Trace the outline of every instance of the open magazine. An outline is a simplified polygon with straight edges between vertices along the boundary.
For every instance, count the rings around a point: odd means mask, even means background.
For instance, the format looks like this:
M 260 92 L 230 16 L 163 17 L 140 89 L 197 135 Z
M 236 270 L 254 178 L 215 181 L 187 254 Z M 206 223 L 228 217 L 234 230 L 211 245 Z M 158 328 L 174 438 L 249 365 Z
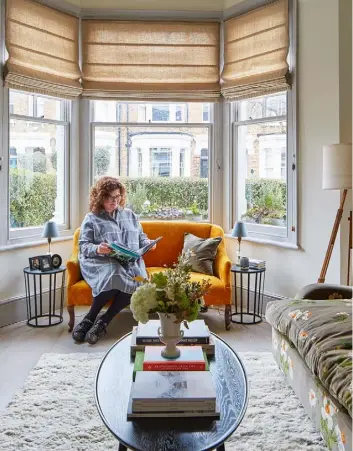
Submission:
M 126 263 L 138 260 L 140 258 L 145 254 L 151 249 L 153 248 L 156 243 L 162 239 L 162 237 L 158 237 L 157 239 L 149 241 L 151 242 L 138 250 L 132 250 L 127 247 L 120 244 L 114 243 L 108 243 L 109 247 L 111 248 L 113 252 L 110 256 L 115 257 L 121 263 Z

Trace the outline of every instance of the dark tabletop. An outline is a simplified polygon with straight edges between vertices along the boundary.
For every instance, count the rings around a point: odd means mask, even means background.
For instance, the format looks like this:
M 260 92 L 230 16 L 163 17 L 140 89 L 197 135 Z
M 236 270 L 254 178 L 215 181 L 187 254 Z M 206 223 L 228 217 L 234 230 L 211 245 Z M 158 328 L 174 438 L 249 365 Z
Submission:
M 52 274 L 60 273 L 66 270 L 66 266 L 62 265 L 60 267 L 55 269 L 53 268 L 49 270 L 45 271 L 42 271 L 38 269 L 31 270 L 30 267 L 25 267 L 23 271 L 25 273 L 37 275 Z
M 231 270 L 232 272 L 249 274 L 250 273 L 258 273 L 265 272 L 266 268 L 259 268 L 261 269 L 254 268 L 242 269 L 240 266 L 233 264 L 231 268 Z
M 221 444 L 233 433 L 240 423 L 245 413 L 248 399 L 248 385 L 245 371 L 242 363 L 237 354 L 221 339 L 217 335 L 212 334 L 215 344 L 215 358 L 209 359 L 210 369 L 216 390 L 216 394 L 221 416 L 221 420 L 211 422 L 206 419 L 189 418 L 177 419 L 173 418 L 161 419 L 157 418 L 134 421 L 127 421 L 127 408 L 132 380 L 133 362 L 130 357 L 130 350 L 131 332 L 112 346 L 103 359 L 98 369 L 96 377 L 95 395 L 97 407 L 103 421 L 107 427 L 121 443 L 133 450 L 154 451 L 201 451 L 212 450 Z

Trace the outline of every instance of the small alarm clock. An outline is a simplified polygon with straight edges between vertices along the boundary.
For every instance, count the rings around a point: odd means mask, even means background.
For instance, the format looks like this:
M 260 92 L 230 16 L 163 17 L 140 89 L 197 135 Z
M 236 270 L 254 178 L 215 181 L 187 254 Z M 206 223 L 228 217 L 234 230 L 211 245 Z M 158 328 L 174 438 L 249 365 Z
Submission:
M 60 267 L 62 263 L 62 259 L 60 255 L 58 254 L 53 254 L 51 258 L 52 268 L 56 269 Z

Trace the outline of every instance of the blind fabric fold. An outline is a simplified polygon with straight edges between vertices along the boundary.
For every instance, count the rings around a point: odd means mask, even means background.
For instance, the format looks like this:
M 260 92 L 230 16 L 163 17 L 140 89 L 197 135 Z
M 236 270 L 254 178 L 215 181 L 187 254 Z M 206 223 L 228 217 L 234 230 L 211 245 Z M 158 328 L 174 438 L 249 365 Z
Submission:
M 288 89 L 290 80 L 287 59 L 289 43 L 288 0 L 279 0 L 266 6 L 253 10 L 248 13 L 231 19 L 225 22 L 224 67 L 221 77 L 222 86 L 221 91 L 224 97 L 230 100 L 234 100 L 263 95 Z
M 6 9 L 6 45 L 9 56 L 5 66 L 5 85 L 11 88 L 33 92 L 64 98 L 76 98 L 81 94 L 82 90 L 80 81 L 81 73 L 78 62 L 79 58 L 79 22 L 77 18 L 29 0 L 7 0 Z
M 134 99 L 149 100 L 154 99 L 159 100 L 212 101 L 220 97 L 219 72 L 219 23 L 149 22 L 82 20 L 83 80 L 83 96 L 90 98 L 117 98 L 125 100 Z

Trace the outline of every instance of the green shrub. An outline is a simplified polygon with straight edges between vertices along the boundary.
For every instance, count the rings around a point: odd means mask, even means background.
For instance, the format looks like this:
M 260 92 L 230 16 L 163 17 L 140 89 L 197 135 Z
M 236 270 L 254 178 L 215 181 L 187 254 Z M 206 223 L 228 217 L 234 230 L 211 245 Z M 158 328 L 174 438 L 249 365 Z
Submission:
M 121 177 L 122 180 L 126 187 L 128 196 L 130 192 L 136 193 L 138 186 L 144 186 L 147 197 L 147 199 L 153 207 L 170 207 L 189 208 L 192 206 L 204 211 L 208 211 L 208 180 L 199 178 L 195 179 L 184 177 L 151 177 L 129 178 Z
M 40 226 L 53 217 L 55 210 L 55 202 L 57 193 L 56 180 L 56 174 L 50 174 L 36 173 L 31 171 L 15 169 L 10 169 L 10 221 L 12 227 L 19 227 Z

